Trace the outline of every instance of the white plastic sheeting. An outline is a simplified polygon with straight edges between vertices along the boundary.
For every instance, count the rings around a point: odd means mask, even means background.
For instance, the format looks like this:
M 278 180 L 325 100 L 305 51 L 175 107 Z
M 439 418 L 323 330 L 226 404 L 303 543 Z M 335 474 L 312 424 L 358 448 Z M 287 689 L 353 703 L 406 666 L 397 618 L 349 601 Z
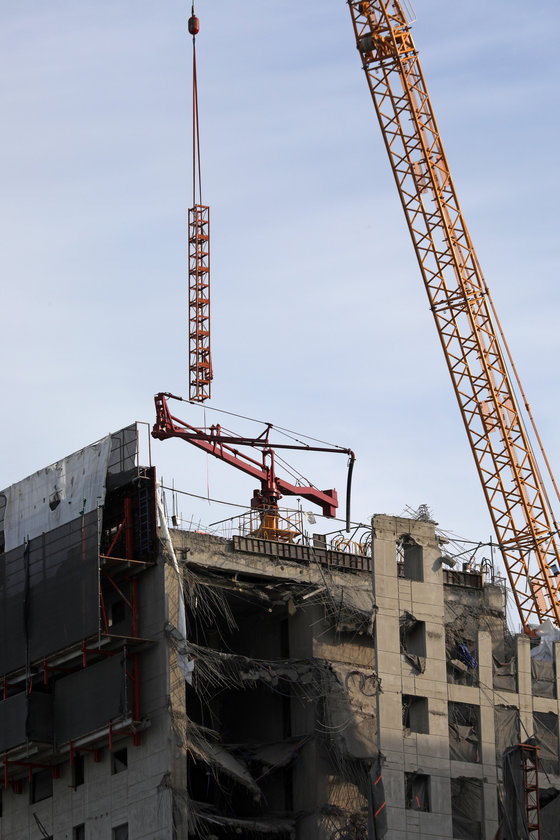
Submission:
M 176 628 L 177 654 L 177 664 L 182 675 L 188 684 L 192 686 L 192 676 L 194 668 L 194 660 L 189 657 L 187 653 L 186 626 L 186 618 L 183 586 L 181 572 L 177 560 L 168 527 L 162 500 L 160 494 L 160 487 L 157 483 L 156 494 L 156 499 L 160 525 L 164 534 L 164 539 L 172 561 L 173 567 L 177 577 L 178 597 L 178 628 Z
M 111 435 L 43 469 L 0 492 L 6 500 L 3 528 L 6 552 L 43 533 L 67 523 L 81 515 L 94 510 L 98 504 L 104 504 L 106 475 L 111 447 Z
M 552 623 L 550 619 L 546 619 L 535 631 L 540 640 L 539 646 L 533 647 L 530 654 L 532 659 L 544 661 L 553 661 L 553 643 L 560 640 L 560 630 Z

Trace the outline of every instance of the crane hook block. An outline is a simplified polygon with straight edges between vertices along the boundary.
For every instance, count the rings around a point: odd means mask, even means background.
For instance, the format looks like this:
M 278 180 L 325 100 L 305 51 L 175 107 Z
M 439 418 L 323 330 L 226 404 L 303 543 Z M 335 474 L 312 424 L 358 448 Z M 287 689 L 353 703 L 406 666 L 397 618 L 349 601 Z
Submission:
M 200 28 L 199 19 L 193 14 L 188 21 L 188 32 L 195 37 L 198 33 Z

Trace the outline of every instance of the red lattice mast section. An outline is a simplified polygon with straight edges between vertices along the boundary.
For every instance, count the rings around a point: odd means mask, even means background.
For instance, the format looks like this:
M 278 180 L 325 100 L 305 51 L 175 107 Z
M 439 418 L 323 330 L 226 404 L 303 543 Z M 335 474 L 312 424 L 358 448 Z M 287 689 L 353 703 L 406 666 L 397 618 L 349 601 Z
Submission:
M 209 240 L 209 207 L 197 204 L 189 210 L 189 397 L 191 401 L 202 402 L 211 396 L 212 367 L 210 341 L 210 263 Z
M 540 840 L 541 836 L 539 792 L 539 772 L 538 751 L 540 748 L 533 744 L 524 743 L 519 745 L 521 756 L 523 777 L 525 793 L 525 808 L 527 827 L 526 826 L 528 840 Z

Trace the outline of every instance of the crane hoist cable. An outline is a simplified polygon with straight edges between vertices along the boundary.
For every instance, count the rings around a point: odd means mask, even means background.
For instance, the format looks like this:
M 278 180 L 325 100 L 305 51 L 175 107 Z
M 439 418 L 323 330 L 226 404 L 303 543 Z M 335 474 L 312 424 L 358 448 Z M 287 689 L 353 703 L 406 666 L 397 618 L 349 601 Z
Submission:
M 196 36 L 200 30 L 199 20 L 196 16 L 193 3 L 191 16 L 188 22 L 188 31 L 192 35 L 193 51 L 192 95 L 193 103 L 192 128 L 192 153 L 193 205 L 189 210 L 188 241 L 189 301 L 189 399 L 200 404 L 211 397 L 211 383 L 213 376 L 210 337 L 210 208 L 202 203 L 201 159 L 198 97 L 198 82 L 196 52 Z
M 196 17 L 194 3 L 192 9 L 191 17 L 188 22 L 188 30 L 192 37 L 193 52 L 192 87 L 192 101 L 193 105 L 192 124 L 192 170 L 193 206 L 202 202 L 201 167 L 198 97 L 197 74 L 196 47 L 196 36 L 200 30 L 200 25 L 198 17 Z M 198 203 L 197 201 L 196 188 L 198 184 Z

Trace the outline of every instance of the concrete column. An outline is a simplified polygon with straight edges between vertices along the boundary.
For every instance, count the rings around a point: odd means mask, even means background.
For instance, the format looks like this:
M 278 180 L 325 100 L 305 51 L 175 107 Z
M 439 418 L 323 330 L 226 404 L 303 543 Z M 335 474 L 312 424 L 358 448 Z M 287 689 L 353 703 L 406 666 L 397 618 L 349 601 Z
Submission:
M 488 631 L 480 631 L 478 636 L 480 699 L 481 747 L 483 771 L 483 819 L 487 836 L 492 837 L 497 832 L 499 823 L 497 791 L 495 732 L 494 701 L 492 685 L 492 637 Z
M 377 672 L 381 678 L 382 690 L 377 697 L 377 718 L 379 751 L 385 756 L 383 776 L 387 806 L 387 818 L 390 837 L 396 840 L 404 840 L 409 836 L 406 832 L 407 825 L 405 807 L 404 772 L 404 750 L 402 720 L 401 663 L 399 621 L 399 600 L 395 532 L 390 517 L 374 517 L 373 564 L 373 589 L 378 610 L 376 618 L 375 645 Z
M 167 717 L 168 737 L 170 748 L 170 756 L 172 780 L 173 786 L 180 789 L 187 789 L 186 734 L 185 680 L 179 669 L 176 652 L 170 645 L 169 652 L 168 686 L 169 706 L 170 713 Z M 179 606 L 182 593 L 176 571 L 166 564 L 164 568 L 164 581 L 167 606 L 167 621 L 177 628 L 179 627 Z
M 495 728 L 492 683 L 492 642 L 490 633 L 486 631 L 479 631 L 478 637 L 480 696 L 481 749 L 482 761 L 485 776 L 495 777 L 496 754 L 495 749 Z
M 376 641 L 377 669 L 382 681 L 382 691 L 378 699 L 378 734 L 380 750 L 386 757 L 383 773 L 388 809 L 389 837 L 393 840 L 420 838 L 451 838 L 450 769 L 447 718 L 447 693 L 444 628 L 443 581 L 439 548 L 436 542 L 433 523 L 412 521 L 394 517 L 376 516 L 374 520 L 374 592 L 378 609 Z M 406 609 L 425 625 L 426 670 L 420 675 L 401 654 L 399 618 Z M 403 737 L 402 720 L 402 693 L 427 698 L 429 711 L 429 734 L 411 733 Z M 431 812 L 419 812 L 405 808 L 405 773 L 420 772 L 430 777 Z M 404 533 L 408 535 L 418 544 L 422 566 L 421 579 L 398 578 L 397 570 L 396 543 Z M 417 556 L 414 572 L 416 576 L 420 560 Z
M 553 652 L 555 667 L 556 697 L 558 704 L 558 711 L 560 716 L 560 642 L 554 642 Z
M 300 752 L 298 761 L 294 763 L 292 781 L 292 796 L 294 811 L 309 814 L 300 820 L 298 828 L 298 839 L 303 840 L 319 840 L 319 826 L 317 812 L 328 800 L 327 775 L 325 767 L 320 766 L 320 752 L 314 734 L 315 728 L 316 708 L 315 703 L 303 703 L 298 699 L 291 699 L 290 704 L 290 723 L 292 736 L 311 736 Z M 312 629 L 322 616 L 322 608 L 316 604 L 298 608 L 289 619 L 288 629 L 289 635 L 289 657 L 304 659 L 313 657 L 313 633 Z
M 520 735 L 522 741 L 534 733 L 532 690 L 531 675 L 530 642 L 526 636 L 521 635 L 517 637 L 517 652 L 518 688 L 520 719 Z

